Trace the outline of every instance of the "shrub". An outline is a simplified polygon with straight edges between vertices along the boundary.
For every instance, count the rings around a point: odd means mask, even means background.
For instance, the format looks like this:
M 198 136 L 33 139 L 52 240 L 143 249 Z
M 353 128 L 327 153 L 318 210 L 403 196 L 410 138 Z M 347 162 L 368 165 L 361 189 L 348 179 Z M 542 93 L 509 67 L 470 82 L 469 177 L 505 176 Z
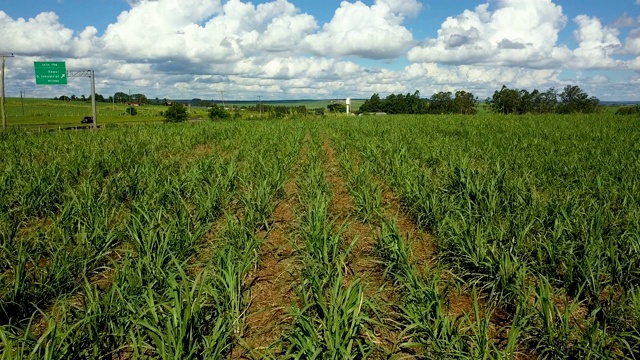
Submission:
M 126 113 L 129 115 L 133 116 L 137 115 L 138 112 L 136 108 L 132 107 L 128 107 L 130 108 L 127 108 Z
M 625 106 L 618 109 L 615 114 L 618 115 L 636 115 L 640 114 L 640 105 L 635 105 L 637 106 Z
M 215 104 L 214 104 L 209 111 L 209 119 L 214 120 L 221 119 L 219 120 L 231 118 L 230 117 L 232 116 L 222 107 L 220 107 Z
M 187 112 L 185 107 L 181 104 L 174 102 L 164 113 L 165 119 L 169 122 L 183 122 L 187 120 Z

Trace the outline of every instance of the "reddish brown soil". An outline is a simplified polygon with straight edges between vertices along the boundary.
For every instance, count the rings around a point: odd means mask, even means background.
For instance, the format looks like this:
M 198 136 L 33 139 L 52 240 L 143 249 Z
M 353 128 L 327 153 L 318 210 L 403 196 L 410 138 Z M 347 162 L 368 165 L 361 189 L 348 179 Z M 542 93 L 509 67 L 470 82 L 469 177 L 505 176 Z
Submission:
M 233 352 L 231 358 L 236 359 L 252 359 L 263 358 L 265 353 L 269 351 L 292 322 L 292 318 L 289 314 L 288 309 L 296 300 L 295 289 L 298 277 L 291 239 L 295 224 L 296 190 L 295 175 L 307 160 L 307 145 L 301 151 L 300 159 L 296 167 L 292 172 L 293 176 L 284 185 L 285 197 L 276 207 L 272 216 L 270 229 L 266 232 L 261 251 L 261 260 L 257 268 L 250 276 L 250 292 L 251 300 L 247 313 L 245 321 L 246 328 L 237 348 Z M 308 144 L 308 139 L 304 142 Z
M 344 238 L 350 243 L 355 242 L 350 258 L 349 265 L 354 275 L 358 276 L 364 283 L 366 295 L 371 295 L 376 292 L 384 282 L 373 252 L 375 243 L 374 230 L 370 224 L 365 224 L 355 220 L 354 212 L 355 206 L 353 199 L 349 193 L 347 185 L 341 175 L 336 157 L 335 152 L 328 139 L 323 140 L 323 149 L 326 157 L 325 168 L 327 180 L 331 187 L 332 195 L 330 210 L 334 216 L 336 226 L 342 227 Z
M 372 326 L 369 336 L 371 341 L 378 347 L 377 351 L 373 354 L 373 358 L 386 358 L 392 354 L 398 355 L 397 350 L 399 329 L 392 325 L 397 319 L 397 314 L 394 310 L 397 295 L 393 292 L 392 286 L 386 283 L 383 274 L 383 270 L 374 252 L 378 228 L 377 224 L 362 223 L 355 219 L 355 204 L 341 175 L 336 157 L 335 151 L 326 137 L 323 142 L 323 149 L 326 157 L 325 170 L 332 193 L 332 200 L 330 206 L 330 211 L 335 217 L 336 226 L 342 226 L 343 236 L 349 245 L 354 242 L 347 264 L 351 270 L 350 279 L 357 278 L 363 283 L 365 296 L 376 301 L 381 309 L 381 318 L 377 319 L 381 324 Z M 407 358 L 405 354 L 400 357 L 391 358 Z
M 405 213 L 398 198 L 387 186 L 383 184 L 385 205 L 385 218 L 390 219 L 396 218 L 400 233 L 404 239 L 409 239 L 406 243 L 411 251 L 411 259 L 422 273 L 438 266 L 436 240 L 434 236 L 420 227 L 412 218 Z M 467 318 L 472 323 L 477 321 L 474 306 L 474 301 L 471 291 L 463 286 L 452 286 L 456 280 L 454 275 L 445 271 L 443 275 L 443 283 L 440 289 L 445 298 L 445 311 L 452 320 Z M 506 343 L 511 322 L 510 316 L 500 309 L 494 309 L 489 324 L 489 337 L 498 344 Z M 484 318 L 489 310 L 483 294 L 477 294 L 479 317 Z M 523 350 L 516 358 L 520 359 L 536 358 Z
M 246 329 L 240 342 L 242 348 L 252 351 L 237 353 L 231 358 L 255 357 L 265 350 L 278 339 L 292 320 L 288 313 L 288 307 L 293 303 L 295 298 L 294 287 L 296 283 L 296 273 L 292 247 L 289 238 L 290 228 L 293 218 L 290 201 L 285 200 L 278 205 L 273 216 L 273 227 L 266 235 L 262 249 L 262 260 L 255 272 L 251 276 L 251 301 L 245 321 Z

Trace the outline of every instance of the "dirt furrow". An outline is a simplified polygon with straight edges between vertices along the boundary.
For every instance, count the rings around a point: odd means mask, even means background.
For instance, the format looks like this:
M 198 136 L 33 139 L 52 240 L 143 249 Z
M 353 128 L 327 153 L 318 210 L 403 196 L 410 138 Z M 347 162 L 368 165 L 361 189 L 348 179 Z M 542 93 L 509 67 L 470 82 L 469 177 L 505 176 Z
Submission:
M 383 215 L 385 219 L 396 219 L 399 231 L 410 250 L 410 260 L 416 267 L 420 273 L 428 274 L 439 266 L 437 255 L 436 239 L 434 235 L 421 228 L 402 208 L 400 200 L 384 181 L 380 181 L 384 190 L 383 195 L 385 204 Z M 443 281 L 439 289 L 445 297 L 445 307 L 446 315 L 453 320 L 467 317 L 471 322 L 482 321 L 476 318 L 474 308 L 474 299 L 470 290 L 458 281 L 452 273 L 445 269 L 434 270 L 440 273 Z M 489 335 L 496 342 L 505 341 L 508 330 L 510 326 L 510 322 L 505 313 L 498 309 L 494 309 L 489 325 Z M 481 293 L 477 298 L 480 318 L 484 318 L 488 310 L 486 300 Z
M 356 220 L 355 214 L 356 206 L 344 179 L 341 174 L 335 151 L 329 140 L 325 135 L 322 143 L 326 158 L 325 169 L 332 192 L 332 200 L 330 210 L 335 215 L 336 226 L 341 226 L 343 236 L 349 244 L 355 242 L 349 257 L 350 276 L 360 279 L 364 286 L 364 292 L 366 296 L 377 301 L 381 310 L 379 322 L 372 327 L 371 340 L 378 348 L 374 353 L 374 358 L 385 357 L 397 351 L 399 329 L 395 329 L 391 324 L 396 322 L 397 315 L 394 309 L 397 294 L 392 290 L 392 286 L 385 281 L 382 268 L 375 254 L 376 237 L 379 230 L 379 224 L 365 223 Z
M 328 183 L 330 184 L 332 193 L 332 198 L 330 206 L 331 213 L 335 215 L 335 222 L 336 226 L 341 227 L 345 238 L 349 243 L 356 241 L 350 257 L 351 262 L 349 265 L 353 273 L 362 279 L 369 296 L 374 289 L 379 289 L 384 282 L 373 254 L 375 243 L 375 228 L 370 224 L 366 224 L 356 220 L 354 215 L 355 211 L 355 204 L 347 186 L 341 174 L 336 156 L 335 151 L 327 138 L 323 139 L 323 148 L 326 158 L 325 169 Z
M 307 135 L 301 150 L 298 162 L 292 171 L 292 175 L 284 185 L 284 198 L 277 205 L 272 216 L 270 228 L 264 235 L 264 239 L 261 249 L 261 260 L 256 269 L 250 276 L 250 304 L 247 310 L 245 323 L 246 328 L 242 337 L 239 341 L 239 348 L 235 349 L 231 357 L 235 359 L 246 359 L 263 358 L 265 353 L 269 351 L 291 323 L 292 319 L 288 312 L 288 308 L 294 303 L 296 297 L 295 292 L 298 277 L 296 267 L 293 244 L 291 240 L 295 225 L 295 217 L 294 210 L 297 205 L 297 188 L 295 180 L 300 169 L 307 160 L 309 139 Z

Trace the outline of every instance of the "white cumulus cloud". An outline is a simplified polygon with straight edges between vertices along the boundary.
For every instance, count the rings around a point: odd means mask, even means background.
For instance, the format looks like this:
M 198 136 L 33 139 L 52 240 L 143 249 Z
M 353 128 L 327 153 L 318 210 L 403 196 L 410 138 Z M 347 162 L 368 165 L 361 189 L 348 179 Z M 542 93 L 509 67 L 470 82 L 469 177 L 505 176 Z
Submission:
M 638 25 L 639 24 L 639 20 L 630 16 L 629 14 L 625 12 L 622 16 L 618 18 L 613 22 L 611 26 L 615 28 L 634 27 Z
M 72 56 L 85 55 L 92 47 L 92 41 L 97 31 L 94 27 L 88 27 L 78 35 L 74 36 L 74 31 L 63 26 L 59 21 L 58 15 L 53 12 L 43 12 L 33 18 L 27 19 L 21 18 L 13 19 L 4 12 L 0 10 L 0 51 L 15 53 L 23 55 L 46 55 L 57 56 L 68 55 Z
M 254 99 L 258 93 L 266 98 L 335 97 L 369 97 L 374 91 L 382 95 L 419 90 L 424 97 L 440 91 L 468 90 L 483 98 L 504 85 L 527 89 L 565 86 L 558 78 L 564 69 L 584 70 L 585 75 L 574 80 L 603 93 L 632 98 L 637 91 L 637 78 L 633 78 L 633 70 L 640 72 L 640 20 L 625 14 L 607 27 L 595 16 L 579 15 L 569 21 L 561 6 L 552 0 L 488 0 L 483 4 L 447 18 L 430 38 L 418 43 L 408 26 L 409 19 L 420 14 L 423 6 L 419 0 L 344 0 L 325 24 L 298 9 L 292 0 L 265 0 L 258 3 L 245 0 L 124 0 L 130 5 L 101 33 L 93 26 L 73 30 L 63 25 L 55 12 L 44 12 L 30 19 L 13 18 L 0 10 L 0 52 L 16 53 L 7 70 L 8 90 L 33 88 L 34 93 L 49 97 L 50 88 L 34 86 L 33 61 L 65 59 L 68 69 L 96 69 L 98 93 L 107 94 L 128 89 L 162 98 L 214 97 L 223 88 L 232 99 Z M 87 95 L 87 82 L 78 80 L 54 91 Z M 623 85 L 609 79 L 609 73 L 599 69 L 620 69 L 630 73 Z M 560 41 L 562 31 L 576 40 L 568 46 Z M 406 59 L 412 62 L 404 68 L 399 67 Z M 626 36 L 623 42 L 619 38 L 621 30 Z M 361 61 L 362 57 L 382 61 Z
M 376 0 L 372 6 L 368 6 L 360 1 L 353 3 L 343 1 L 330 22 L 324 25 L 319 33 L 310 35 L 306 39 L 307 45 L 311 52 L 317 55 L 328 56 L 358 56 L 366 58 L 379 59 L 394 58 L 401 55 L 413 43 L 413 34 L 402 24 L 407 16 L 414 16 L 420 11 L 421 5 L 415 0 Z
M 238 0 L 229 0 L 223 6 L 219 0 L 184 0 L 179 2 L 174 0 L 137 1 L 131 10 L 120 15 L 117 22 L 109 26 L 101 39 L 104 49 L 110 56 L 125 59 L 143 61 L 154 59 L 184 61 L 199 63 L 213 62 L 218 63 L 232 63 L 261 52 L 290 52 L 298 48 L 305 36 L 313 32 L 317 27 L 315 19 L 307 14 L 303 14 L 292 4 L 284 0 L 278 0 L 258 5 Z
M 568 23 L 561 7 L 550 0 L 497 0 L 492 11 L 490 3 L 480 5 L 473 10 L 466 10 L 462 14 L 449 18 L 441 25 L 437 38 L 426 40 L 423 45 L 415 47 L 408 52 L 408 59 L 413 62 L 436 62 L 450 64 L 476 64 L 523 67 L 537 69 L 569 67 L 584 69 L 613 68 L 624 66 L 622 62 L 614 60 L 612 56 L 621 46 L 618 29 L 603 26 L 597 18 L 584 15 L 577 16 L 574 21 L 577 27 L 573 34 L 579 46 L 571 51 L 566 45 L 558 43 L 559 33 Z
M 579 15 L 574 20 L 578 27 L 574 32 L 574 36 L 579 45 L 579 47 L 573 51 L 575 58 L 572 66 L 576 66 L 580 68 L 613 68 L 623 63 L 610 57 L 616 51 L 621 48 L 621 43 L 618 37 L 619 33 L 617 29 L 604 27 L 597 18 L 584 15 Z
M 633 30 L 629 32 L 628 36 L 625 41 L 624 52 L 628 54 L 633 54 L 637 55 L 640 54 L 640 28 Z
M 414 62 L 438 62 L 456 64 L 479 64 L 524 65 L 535 68 L 557 66 L 558 60 L 565 57 L 569 51 L 565 48 L 556 46 L 559 31 L 565 26 L 567 21 L 561 7 L 548 0 L 500 0 L 495 3 L 496 9 L 492 11 L 489 3 L 479 5 L 473 10 L 466 10 L 462 14 L 447 18 L 438 31 L 438 38 L 426 40 L 423 45 L 415 47 L 409 52 L 409 59 Z

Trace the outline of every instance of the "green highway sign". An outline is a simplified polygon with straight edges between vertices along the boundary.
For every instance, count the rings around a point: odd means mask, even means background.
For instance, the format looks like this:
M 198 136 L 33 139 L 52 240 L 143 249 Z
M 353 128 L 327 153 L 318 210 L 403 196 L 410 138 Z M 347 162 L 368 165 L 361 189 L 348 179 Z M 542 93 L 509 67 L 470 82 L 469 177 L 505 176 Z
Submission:
M 67 78 L 66 67 L 65 62 L 34 62 L 36 82 L 36 84 L 41 85 L 63 85 L 67 84 Z

